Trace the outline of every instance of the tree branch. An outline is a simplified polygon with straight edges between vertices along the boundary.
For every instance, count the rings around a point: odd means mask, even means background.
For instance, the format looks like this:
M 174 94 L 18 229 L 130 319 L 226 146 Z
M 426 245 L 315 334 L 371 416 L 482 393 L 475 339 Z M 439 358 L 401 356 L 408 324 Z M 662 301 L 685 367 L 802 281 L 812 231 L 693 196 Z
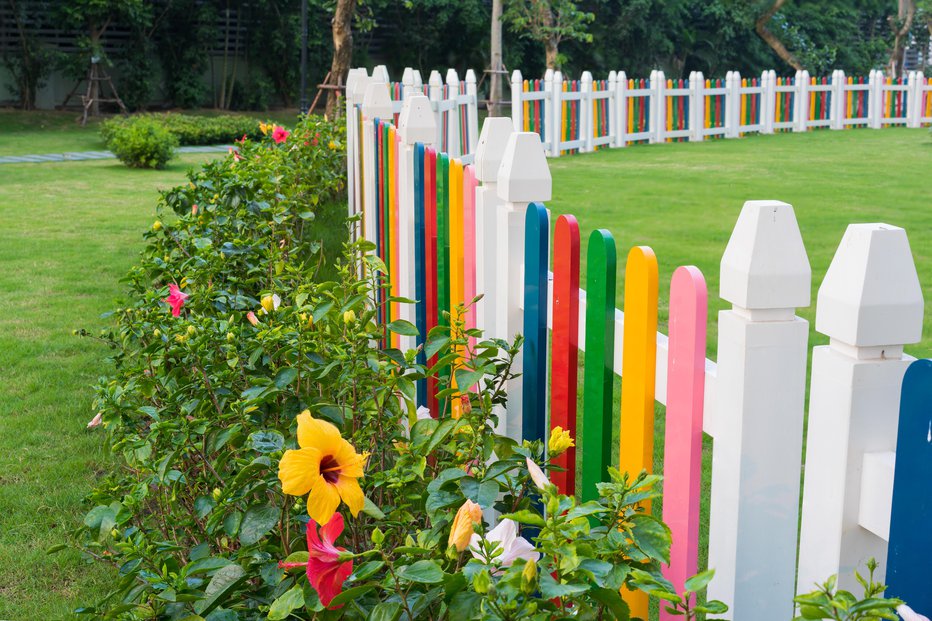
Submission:
M 786 0 L 775 0 L 769 9 L 759 16 L 755 23 L 755 31 L 781 59 L 798 71 L 805 69 L 798 60 L 785 46 L 780 39 L 767 28 L 767 25 L 784 4 Z

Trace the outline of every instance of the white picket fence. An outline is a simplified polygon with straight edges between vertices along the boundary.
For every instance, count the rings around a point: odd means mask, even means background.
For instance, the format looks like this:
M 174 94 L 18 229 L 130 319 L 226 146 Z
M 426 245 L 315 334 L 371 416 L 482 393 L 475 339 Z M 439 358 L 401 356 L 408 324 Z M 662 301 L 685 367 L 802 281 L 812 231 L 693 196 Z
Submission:
M 717 570 L 707 596 L 727 602 L 736 621 L 785 621 L 793 616 L 793 594 L 812 590 L 814 583 L 838 573 L 840 587 L 856 590 L 852 572 L 872 556 L 880 561 L 879 579 L 883 581 L 889 534 L 900 390 L 906 368 L 914 358 L 904 353 L 904 345 L 920 342 L 925 303 L 905 230 L 889 224 L 851 224 L 845 233 L 818 291 L 815 329 L 830 338 L 830 344 L 813 348 L 802 510 L 799 514 L 809 331 L 809 324 L 794 309 L 809 307 L 812 273 L 792 205 L 768 200 L 735 205 L 736 224 L 721 261 L 719 296 L 733 306 L 718 315 L 718 360 L 705 363 L 704 431 L 714 439 L 708 564 Z M 476 291 L 486 296 L 478 303 L 477 325 L 488 336 L 512 340 L 523 328 L 523 262 L 526 208 L 531 202 L 551 200 L 551 177 L 538 133 L 514 131 L 515 120 L 491 117 L 483 125 L 473 165 L 479 184 L 475 196 Z M 358 72 L 348 84 L 350 210 L 374 221 L 375 187 L 373 131 L 353 132 L 394 111 L 387 81 Z M 416 94 L 406 98 L 399 114 L 399 257 L 413 256 L 414 144 L 437 145 L 436 105 Z M 656 400 L 666 405 L 668 357 L 667 335 L 657 332 Z M 504 429 L 521 428 L 521 377 L 511 380 Z M 615 309 L 615 374 L 622 376 L 624 312 Z M 398 296 L 415 299 L 414 280 L 402 272 Z M 585 292 L 580 293 L 579 347 L 585 346 Z M 413 269 L 410 257 L 402 270 Z M 914 126 L 916 117 L 901 120 Z M 731 125 L 731 133 L 747 129 Z

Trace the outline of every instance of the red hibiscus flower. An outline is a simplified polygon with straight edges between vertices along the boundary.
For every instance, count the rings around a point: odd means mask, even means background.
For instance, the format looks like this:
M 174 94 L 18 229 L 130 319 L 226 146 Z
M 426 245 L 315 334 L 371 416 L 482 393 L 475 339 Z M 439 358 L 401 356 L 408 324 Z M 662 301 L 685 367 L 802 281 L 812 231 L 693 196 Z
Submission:
M 272 136 L 275 143 L 279 144 L 285 142 L 290 134 L 287 130 L 280 126 L 275 126 L 273 130 Z
M 327 608 L 334 598 L 342 592 L 343 584 L 353 571 L 353 560 L 339 561 L 340 552 L 346 549 L 334 545 L 335 540 L 342 534 L 344 527 L 344 519 L 340 513 L 334 513 L 332 517 L 320 530 L 319 536 L 317 529 L 318 523 L 309 518 L 306 529 L 309 559 L 307 563 L 278 563 L 281 568 L 305 566 L 308 579 L 311 585 L 317 593 L 322 604 Z
M 178 286 L 174 284 L 169 284 L 169 296 L 164 299 L 163 301 L 171 306 L 171 312 L 174 317 L 180 316 L 180 312 L 189 296 L 188 294 L 182 292 Z

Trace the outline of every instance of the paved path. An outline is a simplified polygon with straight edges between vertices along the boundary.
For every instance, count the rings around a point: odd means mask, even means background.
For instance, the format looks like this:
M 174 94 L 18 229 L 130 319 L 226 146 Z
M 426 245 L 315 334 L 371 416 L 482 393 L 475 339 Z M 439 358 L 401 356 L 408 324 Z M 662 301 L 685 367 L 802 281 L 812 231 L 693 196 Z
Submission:
M 68 161 L 81 161 L 116 158 L 111 151 L 88 151 L 84 152 L 73 152 L 33 155 L 11 156 L 0 156 L 0 164 L 29 163 L 57 162 Z M 213 146 L 188 146 L 176 148 L 178 153 L 206 153 L 225 152 L 229 150 L 230 145 L 217 145 Z

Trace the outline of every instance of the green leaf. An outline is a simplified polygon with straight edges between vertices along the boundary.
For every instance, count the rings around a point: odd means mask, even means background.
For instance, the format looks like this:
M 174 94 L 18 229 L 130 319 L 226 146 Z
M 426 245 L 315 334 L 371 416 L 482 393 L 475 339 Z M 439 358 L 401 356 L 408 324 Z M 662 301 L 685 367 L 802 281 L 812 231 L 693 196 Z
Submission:
M 440 567 L 436 562 L 429 560 L 421 560 L 404 567 L 398 573 L 399 577 L 408 581 L 426 584 L 433 584 L 441 582 L 444 577 L 444 573 Z
M 546 525 L 545 519 L 538 514 L 530 510 L 524 509 L 511 513 L 502 515 L 500 519 L 510 519 L 522 524 L 525 524 L 542 528 Z
M 259 541 L 278 524 L 280 513 L 279 509 L 270 505 L 253 505 L 246 511 L 240 528 L 239 537 L 240 542 L 244 545 L 252 545 Z
M 669 564 L 671 537 L 668 527 L 654 517 L 644 514 L 635 514 L 628 519 L 633 523 L 632 530 L 634 542 L 648 557 Z
M 426 449 L 429 454 L 450 435 L 460 424 L 461 420 L 450 418 L 442 420 L 432 435 Z
M 401 319 L 390 322 L 387 326 L 390 331 L 403 336 L 416 336 L 420 333 L 411 322 Z
M 477 616 L 480 602 L 482 598 L 480 594 L 470 591 L 461 591 L 455 595 L 449 605 L 450 619 L 468 620 L 473 619 Z
M 590 589 L 589 585 L 581 584 L 564 584 L 558 582 L 548 574 L 542 573 L 540 576 L 540 591 L 542 596 L 546 599 L 550 599 L 583 593 Z
M 279 432 L 275 430 L 264 430 L 254 432 L 248 437 L 249 444 L 253 449 L 260 453 L 265 454 L 272 453 L 282 449 L 285 441 L 284 436 Z
M 592 588 L 590 592 L 591 597 L 608 608 L 612 613 L 617 621 L 628 621 L 630 618 L 630 610 L 627 604 L 621 597 L 619 591 L 615 589 L 599 588 Z
M 437 334 L 439 335 L 429 336 L 425 345 L 425 355 L 428 360 L 439 352 L 444 347 L 449 343 L 450 337 L 445 334 Z
M 379 507 L 372 502 L 368 497 L 364 497 L 364 505 L 362 510 L 365 514 L 378 520 L 382 520 L 386 517 Z
M 699 573 L 685 581 L 685 590 L 693 593 L 697 593 L 706 587 L 713 578 L 715 574 L 715 569 L 710 569 L 706 571 Z
M 345 590 L 331 600 L 329 607 L 332 609 L 350 602 L 358 598 L 372 590 L 375 586 L 371 585 L 363 585 Z
M 352 575 L 347 579 L 350 581 L 357 581 L 364 580 L 370 577 L 380 570 L 385 565 L 384 561 L 374 561 L 376 560 L 364 563 L 355 569 Z
M 283 389 L 290 385 L 298 376 L 298 369 L 290 367 L 280 369 L 273 379 L 273 382 L 278 389 Z
M 400 604 L 396 602 L 385 602 L 375 605 L 367 618 L 368 621 L 396 621 L 399 617 L 402 611 L 402 608 Z
M 459 368 L 454 373 L 456 382 L 456 386 L 459 391 L 465 391 L 469 389 L 482 379 L 485 375 L 484 371 Z
M 272 604 L 268 613 L 268 619 L 271 621 L 280 621 L 285 619 L 295 610 L 305 606 L 305 601 L 303 587 L 296 584 L 288 591 L 276 599 Z
M 205 590 L 205 598 L 195 604 L 195 611 L 202 615 L 210 612 L 228 599 L 232 592 L 248 577 L 245 571 L 239 564 L 229 564 L 216 572 Z

